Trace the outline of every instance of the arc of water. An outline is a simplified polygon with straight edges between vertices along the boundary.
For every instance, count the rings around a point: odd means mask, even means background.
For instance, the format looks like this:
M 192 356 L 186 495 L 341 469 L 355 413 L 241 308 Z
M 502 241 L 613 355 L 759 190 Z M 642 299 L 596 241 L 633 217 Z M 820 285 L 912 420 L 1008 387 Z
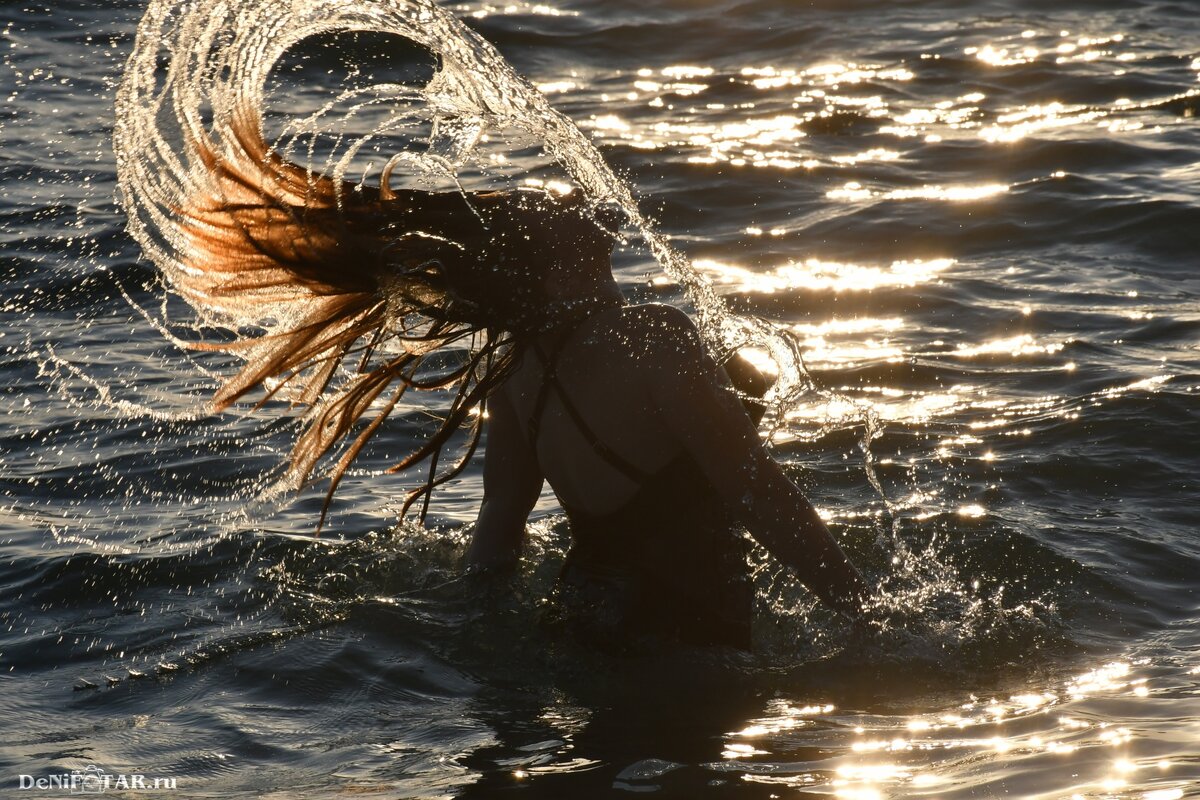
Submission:
M 638 209 L 631 188 L 616 175 L 576 125 L 553 108 L 537 89 L 517 74 L 493 46 L 431 0 L 381 0 L 354 4 L 338 0 L 198 0 L 182 5 L 172 0 L 152 0 L 145 14 L 117 98 L 115 144 L 121 190 L 131 232 L 169 280 L 186 266 L 180 250 L 187 246 L 171 211 L 188 196 L 204 192 L 209 178 L 195 147 L 179 144 L 191 139 L 234 161 L 240 157 L 235 129 L 246 123 L 261 131 L 265 85 L 271 69 L 289 49 L 310 36 L 340 31 L 386 32 L 406 38 L 440 56 L 441 68 L 425 90 L 426 98 L 439 113 L 427 160 L 440 160 L 439 167 L 462 165 L 486 125 L 516 128 L 542 140 L 548 152 L 595 202 L 619 205 L 666 274 L 683 288 L 694 308 L 707 345 L 720 355 L 750 343 L 764 348 L 780 368 L 780 380 L 772 393 L 778 403 L 793 399 L 809 386 L 794 339 L 768 323 L 734 315 L 710 283 Z M 215 304 L 197 309 L 209 321 L 236 325 L 261 324 L 261 320 L 242 318 L 237 307 Z M 380 99 L 411 97 L 411 87 L 381 85 L 373 88 Z M 164 49 L 171 58 L 164 71 L 159 59 Z M 334 166 L 345 170 L 348 157 Z

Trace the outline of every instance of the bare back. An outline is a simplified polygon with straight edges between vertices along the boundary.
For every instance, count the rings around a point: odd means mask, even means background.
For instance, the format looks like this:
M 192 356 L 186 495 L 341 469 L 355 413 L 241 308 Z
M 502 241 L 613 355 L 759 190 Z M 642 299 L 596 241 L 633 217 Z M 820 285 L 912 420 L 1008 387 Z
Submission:
M 623 473 L 672 477 L 661 469 L 685 452 L 696 471 L 685 479 L 706 500 L 714 501 L 825 602 L 853 618 L 860 617 L 869 589 L 821 520 L 818 512 L 766 451 L 756 429 L 724 372 L 709 356 L 693 323 L 681 310 L 652 304 L 601 311 L 586 320 L 565 341 L 554 341 L 568 332 L 547 334 L 536 344 L 559 351 L 557 359 L 550 357 L 559 387 L 577 413 L 573 415 L 556 391 L 541 393 L 546 372 L 533 347 L 498 393 L 489 429 L 484 475 L 484 498 L 467 557 L 468 564 L 486 567 L 516 563 L 526 521 L 546 478 L 571 511 L 601 517 L 624 510 L 646 484 Z M 544 399 L 535 449 L 530 447 L 530 421 L 535 415 L 540 394 Z M 614 459 L 603 456 L 596 442 L 614 453 L 635 470 L 619 470 Z M 603 531 L 588 540 L 604 541 Z M 654 509 L 638 509 L 650 518 Z
M 600 442 L 643 473 L 655 474 L 682 451 L 681 444 L 664 423 L 648 388 L 640 329 L 649 306 L 633 306 L 597 313 L 574 329 L 548 335 L 536 344 L 548 359 L 557 353 L 554 364 L 558 385 Z M 544 475 L 565 504 L 593 514 L 605 514 L 621 508 L 638 491 L 639 485 L 599 455 L 566 410 L 560 392 L 548 389 L 541 413 L 536 415 L 537 399 L 545 381 L 546 367 L 530 347 L 517 370 L 503 387 L 527 439 L 532 438 L 532 420 L 537 416 L 536 454 Z

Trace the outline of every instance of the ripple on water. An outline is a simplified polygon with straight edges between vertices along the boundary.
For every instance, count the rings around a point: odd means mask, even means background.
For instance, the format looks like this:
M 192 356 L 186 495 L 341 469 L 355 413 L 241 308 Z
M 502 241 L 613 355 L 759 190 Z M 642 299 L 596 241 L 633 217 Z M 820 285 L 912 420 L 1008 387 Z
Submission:
M 468 3 L 456 8 L 590 134 L 733 309 L 767 316 L 797 337 L 817 388 L 788 409 L 774 446 L 841 538 L 874 576 L 889 576 L 885 629 L 855 640 L 768 561 L 755 561 L 761 586 L 757 660 L 684 658 L 654 664 L 613 662 L 541 636 L 535 618 L 567 535 L 553 514 L 534 525 L 523 579 L 481 602 L 449 580 L 480 491 L 477 468 L 446 495 L 443 532 L 374 532 L 398 487 L 377 474 L 398 448 L 422 437 L 424 408 L 402 418 L 348 487 L 342 539 L 309 540 L 317 491 L 290 505 L 245 508 L 294 433 L 285 419 L 207 418 L 197 410 L 223 363 L 185 359 L 163 335 L 195 336 L 124 235 L 110 143 L 112 100 L 144 3 L 71 3 L 48 10 L 11 5 L 0 11 L 4 64 L 12 79 L 0 117 L 5 137 L 0 352 L 0 496 L 0 666 L 7 682 L 0 710 L 22 723 L 0 735 L 9 775 L 102 765 L 178 776 L 187 793 L 389 793 L 405 797 L 486 796 L 515 787 L 550 798 L 657 789 L 663 796 L 826 794 L 843 797 L 1123 797 L 1159 800 L 1197 795 L 1200 712 L 1196 635 L 1195 336 L 1196 58 L 1194 9 L 1186 4 L 1082 0 L 1049 9 L 980 1 L 951 9 L 868 0 L 795 6 L 768 0 L 674 7 Z M 358 52 L 373 76 L 391 70 L 384 36 L 344 48 L 333 35 L 275 73 L 270 126 L 286 111 L 318 108 Z M 622 282 L 636 296 L 682 302 L 677 279 L 662 280 L 642 249 L 619 252 Z M 543 182 L 563 177 L 525 151 L 495 173 Z

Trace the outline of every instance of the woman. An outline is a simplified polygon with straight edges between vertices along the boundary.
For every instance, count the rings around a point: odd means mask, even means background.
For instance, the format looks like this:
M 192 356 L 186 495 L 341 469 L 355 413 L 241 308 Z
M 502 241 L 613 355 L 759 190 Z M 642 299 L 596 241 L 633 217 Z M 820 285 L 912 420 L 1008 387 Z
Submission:
M 810 504 L 767 453 L 725 370 L 713 363 L 688 315 L 667 305 L 626 305 L 609 269 L 610 238 L 595 236 L 597 225 L 571 201 L 541 197 L 533 217 L 511 221 L 529 239 L 526 257 L 543 265 L 543 309 L 576 308 L 519 342 L 519 366 L 489 397 L 483 502 L 465 562 L 474 570 L 510 567 L 517 559 L 528 516 L 547 480 L 569 516 L 572 545 L 555 590 L 558 610 L 591 637 L 611 642 L 644 637 L 749 648 L 752 597 L 740 524 L 829 606 L 857 618 L 867 589 Z M 746 362 L 735 359 L 739 377 L 757 395 L 767 385 Z
M 386 170 L 377 190 L 309 173 L 266 149 L 259 132 L 249 125 L 235 131 L 239 147 L 219 153 L 202 139 L 191 143 L 212 178 L 172 210 L 178 262 L 158 259 L 179 293 L 218 318 L 275 320 L 265 333 L 206 348 L 235 350 L 247 363 L 217 392 L 216 408 L 228 406 L 259 385 L 268 385 L 267 398 L 291 390 L 294 403 L 309 405 L 308 424 L 290 459 L 291 483 L 300 485 L 322 457 L 374 409 L 378 411 L 334 464 L 327 503 L 345 469 L 410 389 L 453 388 L 451 407 L 435 433 L 392 469 L 401 472 L 426 463 L 429 477 L 404 503 L 427 502 L 433 488 L 458 474 L 475 451 L 486 407 L 488 433 L 483 502 L 466 561 L 475 570 L 510 566 L 518 556 L 527 517 L 547 480 L 567 511 L 573 542 L 556 589 L 557 606 L 584 629 L 604 639 L 651 638 L 748 647 L 751 602 L 741 525 L 833 609 L 857 617 L 867 588 L 806 499 L 767 453 L 723 370 L 711 360 L 688 316 L 666 305 L 626 306 L 609 269 L 614 225 L 598 223 L 577 194 L 559 198 L 540 191 L 465 194 L 392 191 Z M 474 430 L 463 459 L 439 473 L 441 450 L 466 423 Z M 428 358 L 452 346 L 461 354 L 450 366 Z M 339 386 L 335 376 L 352 357 L 358 373 Z

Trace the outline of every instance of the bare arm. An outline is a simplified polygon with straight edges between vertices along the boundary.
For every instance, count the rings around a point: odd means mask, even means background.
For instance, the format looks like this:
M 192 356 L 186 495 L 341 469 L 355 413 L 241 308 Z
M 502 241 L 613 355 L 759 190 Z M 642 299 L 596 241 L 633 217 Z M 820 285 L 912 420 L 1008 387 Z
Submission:
M 516 565 L 527 519 L 540 494 L 544 479 L 530 444 L 523 435 L 512 405 L 501 388 L 488 398 L 487 436 L 484 469 L 484 496 L 465 562 L 466 568 L 506 568 Z
M 753 537 L 795 573 L 796 577 L 829 606 L 852 617 L 859 617 L 868 589 L 858 570 L 846 557 L 810 503 L 767 452 L 736 396 L 722 385 L 716 365 L 708 355 L 691 320 L 679 310 L 664 306 L 651 308 L 643 317 L 646 373 L 652 398 L 664 424 L 679 440 L 708 477 L 710 484 L 739 515 Z

